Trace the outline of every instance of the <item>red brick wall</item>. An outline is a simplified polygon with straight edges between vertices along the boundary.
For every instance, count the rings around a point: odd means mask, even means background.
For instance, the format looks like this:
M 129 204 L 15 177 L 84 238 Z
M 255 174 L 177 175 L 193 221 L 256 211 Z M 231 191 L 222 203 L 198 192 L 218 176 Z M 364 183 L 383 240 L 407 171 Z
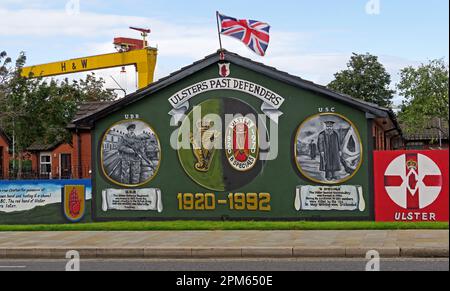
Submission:
M 3 170 L 2 176 L 0 179 L 6 179 L 8 175 L 9 171 L 9 162 L 10 156 L 9 158 L 8 148 L 9 146 L 6 140 L 0 135 L 0 148 L 4 149 L 3 150 L 3 159 L 2 172 Z
M 60 155 L 63 154 L 68 154 L 73 155 L 73 148 L 71 145 L 67 144 L 62 144 L 52 151 L 52 172 L 53 178 L 59 178 L 60 174 Z M 72 164 L 72 168 L 73 170 L 73 166 Z M 73 175 L 73 171 L 72 169 L 72 173 Z
M 73 133 L 72 138 L 72 145 L 67 144 L 63 144 L 59 146 L 59 147 L 52 151 L 52 174 L 53 178 L 59 178 L 60 154 L 71 154 L 72 178 L 77 179 L 90 179 L 92 166 L 91 165 L 91 135 L 90 131 L 83 131 L 78 134 Z M 33 153 L 31 158 L 33 171 L 37 173 L 41 172 L 40 171 L 39 166 L 39 161 L 40 153 Z M 78 137 L 81 141 L 81 160 L 79 160 L 79 142 Z M 79 174 L 79 170 L 81 167 L 81 177 Z
M 81 131 L 77 136 L 77 133 L 73 133 L 73 138 L 72 142 L 73 146 L 72 165 L 74 170 L 73 174 L 75 178 L 87 179 L 91 178 L 90 172 L 92 168 L 91 161 L 92 156 L 91 153 L 92 148 L 91 145 L 91 135 L 90 131 Z M 81 160 L 79 160 L 79 137 L 81 141 Z M 81 177 L 79 177 L 79 168 L 81 168 Z
M 74 148 L 69 144 L 62 144 L 52 151 L 51 152 L 51 174 L 52 174 L 51 178 L 55 179 L 59 179 L 60 175 L 60 158 L 61 154 L 69 154 L 73 157 Z M 31 155 L 32 169 L 37 175 L 41 175 L 40 168 L 40 157 L 42 153 L 47 153 L 50 151 L 44 151 L 42 152 L 33 152 Z M 72 176 L 73 174 L 73 164 L 72 166 Z
M 38 154 L 34 153 L 31 154 L 32 167 L 32 171 L 36 173 L 40 172 L 39 171 L 38 166 L 39 158 Z
M 375 141 L 374 150 L 386 150 L 386 144 L 384 129 L 375 122 L 373 124 L 373 137 Z

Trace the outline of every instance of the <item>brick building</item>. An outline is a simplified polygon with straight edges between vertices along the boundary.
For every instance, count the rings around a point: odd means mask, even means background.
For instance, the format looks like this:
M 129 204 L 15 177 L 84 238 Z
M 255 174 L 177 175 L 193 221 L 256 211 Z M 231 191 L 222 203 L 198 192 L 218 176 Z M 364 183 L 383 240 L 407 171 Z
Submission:
M 31 155 L 32 167 L 32 175 L 28 178 L 51 179 L 89 179 L 92 173 L 91 164 L 91 132 L 89 128 L 81 128 L 75 129 L 71 123 L 67 126 L 72 133 L 72 143 L 57 142 L 50 144 L 35 143 L 27 149 Z M 104 108 L 112 103 L 109 102 L 88 102 L 80 106 L 74 119 L 74 121 Z
M 4 133 L 2 129 L 0 127 L 0 180 L 3 179 L 7 179 L 9 175 L 9 164 L 10 158 L 9 149 L 11 145 L 11 141 L 8 136 Z
M 72 154 L 72 177 L 82 179 L 91 177 L 92 169 L 91 167 L 92 163 L 92 157 L 91 153 L 92 149 L 91 138 L 91 126 L 81 126 L 75 127 L 75 122 L 87 116 L 103 109 L 112 104 L 112 102 L 89 102 L 81 105 L 72 123 L 69 124 L 67 128 L 72 132 L 72 145 L 73 149 Z
M 72 178 L 72 157 L 73 149 L 72 145 L 61 142 L 56 142 L 56 143 L 48 145 L 36 143 L 29 147 L 28 150 L 31 155 L 32 167 L 32 171 L 36 178 L 45 179 L 68 179 Z
M 375 120 L 373 127 L 373 132 L 374 146 L 376 150 L 387 150 L 385 151 L 394 150 L 398 150 L 404 148 L 404 142 L 402 134 L 403 134 L 397 121 L 394 113 L 392 111 L 390 120 Z

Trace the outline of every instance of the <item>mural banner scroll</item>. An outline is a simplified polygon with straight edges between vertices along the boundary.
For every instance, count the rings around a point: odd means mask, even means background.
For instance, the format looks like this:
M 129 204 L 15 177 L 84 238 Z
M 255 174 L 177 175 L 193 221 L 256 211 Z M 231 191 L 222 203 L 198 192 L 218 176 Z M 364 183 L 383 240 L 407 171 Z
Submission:
M 198 95 L 207 92 L 215 90 L 231 90 L 243 92 L 254 96 L 263 101 L 261 109 L 272 121 L 278 123 L 280 117 L 283 113 L 279 111 L 285 100 L 282 96 L 260 85 L 244 80 L 232 78 L 217 78 L 207 80 L 194 84 L 191 86 L 179 91 L 169 98 L 170 103 L 174 109 L 168 114 L 175 118 L 175 122 L 179 123 L 190 107 L 189 100 Z
M 298 186 L 296 192 L 295 207 L 297 211 L 329 211 L 333 210 L 342 211 L 354 211 L 358 210 L 362 212 L 365 210 L 366 206 L 364 199 L 362 187 L 360 186 Z
M 129 211 L 158 211 L 160 214 L 163 210 L 161 190 L 159 189 L 149 189 L 127 190 L 108 189 L 103 191 L 102 192 L 102 209 L 105 213 L 110 210 Z

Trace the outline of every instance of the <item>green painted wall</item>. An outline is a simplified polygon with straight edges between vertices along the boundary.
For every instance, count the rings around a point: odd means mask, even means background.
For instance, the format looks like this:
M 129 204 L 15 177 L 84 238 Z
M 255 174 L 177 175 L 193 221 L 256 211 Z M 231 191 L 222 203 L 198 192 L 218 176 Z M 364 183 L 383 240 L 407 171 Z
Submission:
M 234 219 L 337 219 L 341 218 L 368 219 L 373 208 L 369 179 L 371 171 L 369 161 L 372 157 L 368 150 L 368 135 L 369 128 L 365 113 L 329 98 L 282 83 L 231 63 L 231 78 L 244 79 L 262 85 L 287 99 L 280 109 L 284 114 L 280 119 L 279 155 L 277 160 L 265 162 L 262 174 L 245 187 L 233 192 L 252 193 L 270 193 L 272 198 L 271 202 L 272 212 L 229 211 L 226 206 L 220 206 L 214 211 L 178 211 L 177 193 L 212 193 L 203 188 L 190 179 L 181 166 L 177 152 L 170 147 L 170 136 L 176 128 L 169 126 L 170 117 L 168 113 L 173 109 L 168 101 L 173 94 L 197 82 L 218 77 L 218 66 L 215 64 L 203 70 L 115 113 L 97 122 L 93 134 L 93 148 L 94 170 L 93 192 L 94 204 L 93 214 L 97 220 L 112 219 L 219 219 L 224 216 Z M 314 185 L 314 183 L 301 176 L 294 162 L 294 138 L 300 124 L 309 117 L 319 113 L 319 107 L 336 107 L 336 113 L 344 115 L 355 124 L 361 136 L 363 145 L 363 162 L 361 168 L 351 180 L 343 184 L 348 185 L 362 185 L 367 206 L 365 211 L 325 211 L 299 212 L 294 209 L 295 188 L 300 185 Z M 139 114 L 141 119 L 150 124 L 159 136 L 162 149 L 162 160 L 158 175 L 150 183 L 138 188 L 160 188 L 162 192 L 164 210 L 161 214 L 151 211 L 142 212 L 134 211 L 113 211 L 103 212 L 101 208 L 101 190 L 112 188 L 121 188 L 109 182 L 104 176 L 100 164 L 100 145 L 104 134 L 113 124 L 122 120 L 126 114 Z M 191 100 L 191 108 L 211 98 L 237 98 L 250 105 L 260 113 L 261 100 L 245 93 L 226 90 L 219 90 L 201 94 Z M 219 199 L 225 199 L 230 192 L 216 193 Z

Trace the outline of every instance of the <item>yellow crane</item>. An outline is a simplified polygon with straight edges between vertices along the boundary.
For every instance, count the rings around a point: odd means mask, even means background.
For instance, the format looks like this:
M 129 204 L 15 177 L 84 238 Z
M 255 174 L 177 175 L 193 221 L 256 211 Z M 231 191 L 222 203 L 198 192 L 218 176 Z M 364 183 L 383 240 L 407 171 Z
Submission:
M 135 66 L 138 76 L 138 88 L 141 89 L 147 86 L 153 82 L 157 58 L 157 48 L 152 48 L 147 46 L 146 38 L 150 30 L 138 28 L 130 28 L 140 31 L 144 40 L 139 40 L 127 38 L 115 38 L 114 43 L 120 52 L 107 54 L 86 57 L 44 64 L 24 67 L 21 74 L 25 77 L 30 78 L 55 76 L 118 67 L 123 67 L 131 65 Z

